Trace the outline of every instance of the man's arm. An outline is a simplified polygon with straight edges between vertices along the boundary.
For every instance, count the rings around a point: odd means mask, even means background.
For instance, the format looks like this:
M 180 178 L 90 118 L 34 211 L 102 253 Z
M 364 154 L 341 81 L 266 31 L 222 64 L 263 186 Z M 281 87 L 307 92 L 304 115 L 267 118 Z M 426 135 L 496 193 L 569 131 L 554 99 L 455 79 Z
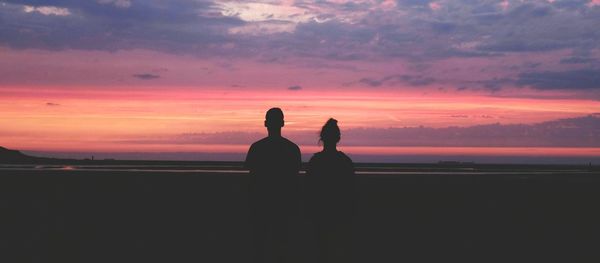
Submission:
M 295 156 L 296 162 L 295 160 L 296 166 L 296 172 L 299 172 L 301 168 L 302 162 L 301 158 L 301 154 L 300 150 L 298 146 L 296 146 L 296 151 Z
M 249 148 L 244 164 L 244 168 L 249 170 L 251 171 L 254 169 L 256 161 L 255 153 L 254 144 Z

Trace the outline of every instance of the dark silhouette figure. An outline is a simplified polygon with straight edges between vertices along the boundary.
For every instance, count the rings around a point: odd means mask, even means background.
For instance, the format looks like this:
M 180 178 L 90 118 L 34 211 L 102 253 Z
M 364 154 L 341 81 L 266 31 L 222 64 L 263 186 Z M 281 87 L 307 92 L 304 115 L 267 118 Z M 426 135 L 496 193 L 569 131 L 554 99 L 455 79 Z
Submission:
M 301 154 L 298 146 L 289 140 L 281 136 L 281 130 L 284 125 L 284 119 L 283 112 L 278 108 L 272 108 L 267 111 L 264 124 L 268 131 L 268 136 L 252 144 L 246 157 L 245 166 L 250 170 L 251 182 L 252 220 L 254 231 L 254 262 L 259 263 L 267 262 L 274 259 L 279 262 L 284 262 L 287 253 L 288 231 L 288 222 L 292 212 L 296 210 L 296 182 L 298 173 L 301 166 Z
M 320 139 L 323 143 L 323 151 L 314 154 L 309 163 L 307 174 L 307 182 L 309 209 L 312 215 L 316 231 L 319 262 L 351 262 L 350 251 L 353 215 L 355 208 L 355 202 L 354 169 L 352 160 L 342 152 L 337 150 L 336 146 L 340 139 L 340 130 L 335 119 L 329 119 L 323 127 L 320 134 Z

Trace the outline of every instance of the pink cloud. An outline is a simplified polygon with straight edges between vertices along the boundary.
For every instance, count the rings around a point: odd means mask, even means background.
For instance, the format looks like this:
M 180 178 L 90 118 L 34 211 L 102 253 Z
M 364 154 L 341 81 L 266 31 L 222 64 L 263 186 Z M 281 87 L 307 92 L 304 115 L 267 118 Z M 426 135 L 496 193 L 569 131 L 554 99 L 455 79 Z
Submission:
M 441 5 L 439 2 L 431 2 L 430 1 L 429 6 L 432 10 L 436 11 L 440 9 L 441 9 L 442 6 Z

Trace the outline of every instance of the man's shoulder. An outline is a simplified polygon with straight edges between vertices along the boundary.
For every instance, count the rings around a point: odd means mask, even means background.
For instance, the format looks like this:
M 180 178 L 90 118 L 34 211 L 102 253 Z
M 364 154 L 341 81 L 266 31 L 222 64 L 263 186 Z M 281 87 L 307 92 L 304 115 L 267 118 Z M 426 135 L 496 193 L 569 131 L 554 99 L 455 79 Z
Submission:
M 288 147 L 298 149 L 299 151 L 299 148 L 295 143 L 284 137 L 282 137 L 282 140 Z
M 251 149 L 258 150 L 258 151 L 265 150 L 267 151 L 277 145 L 277 142 L 272 139 L 273 138 L 267 137 L 265 137 L 255 142 L 251 145 Z
M 250 146 L 252 147 L 259 147 L 268 143 L 268 139 L 270 138 L 267 137 L 265 137 L 255 142 Z
M 294 143 L 288 139 L 283 137 L 278 138 L 274 138 L 266 137 L 262 139 L 255 142 L 251 145 L 251 149 L 259 150 L 262 149 L 266 149 L 274 147 L 281 147 L 282 144 L 285 148 L 296 150 L 299 151 L 299 147 Z M 278 145 L 280 146 L 275 146 Z

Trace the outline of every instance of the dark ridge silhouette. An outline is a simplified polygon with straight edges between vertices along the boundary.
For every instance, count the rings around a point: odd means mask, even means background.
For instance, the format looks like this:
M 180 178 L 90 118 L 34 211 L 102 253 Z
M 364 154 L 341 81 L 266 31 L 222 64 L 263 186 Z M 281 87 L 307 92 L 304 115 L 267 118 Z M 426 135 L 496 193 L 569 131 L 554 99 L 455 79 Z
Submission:
M 21 151 L 9 149 L 0 146 L 0 163 L 3 164 L 86 164 L 91 162 L 94 160 L 86 159 L 79 160 L 77 159 L 72 159 L 52 158 L 32 156 L 27 154 L 22 153 Z M 109 162 L 97 162 L 100 164 L 109 164 Z
M 296 198 L 297 192 L 297 176 L 301 166 L 301 156 L 299 148 L 296 144 L 281 136 L 281 130 L 284 125 L 284 115 L 280 108 L 273 108 L 267 111 L 264 125 L 268 131 L 268 136 L 252 144 L 246 157 L 245 166 L 250 171 L 251 181 L 250 195 L 252 209 L 251 214 L 251 220 L 253 227 L 254 245 L 254 262 L 258 263 L 271 262 L 287 262 L 289 221 L 297 206 Z
M 243 162 L 237 161 L 187 161 L 151 160 L 133 160 L 109 158 L 105 159 L 93 159 L 93 157 L 81 159 L 65 158 L 41 157 L 25 154 L 20 151 L 10 149 L 0 146 L 0 164 L 24 164 L 57 165 L 136 165 L 140 166 L 147 165 L 151 165 L 155 170 L 157 166 L 164 165 L 179 165 L 183 167 L 187 166 L 194 165 L 212 168 L 226 167 L 239 170 L 243 169 Z
M 318 258 L 320 263 L 329 262 L 351 262 L 352 226 L 356 200 L 355 195 L 354 168 L 352 160 L 342 152 L 337 150 L 336 146 L 341 137 L 340 130 L 335 119 L 329 119 L 322 129 L 320 135 L 320 140 L 324 146 L 322 151 L 314 154 L 308 165 L 307 176 L 307 191 L 308 209 L 314 222 L 317 242 Z
M 16 150 L 11 150 L 0 146 L 0 163 L 31 163 L 41 158 L 26 155 Z

